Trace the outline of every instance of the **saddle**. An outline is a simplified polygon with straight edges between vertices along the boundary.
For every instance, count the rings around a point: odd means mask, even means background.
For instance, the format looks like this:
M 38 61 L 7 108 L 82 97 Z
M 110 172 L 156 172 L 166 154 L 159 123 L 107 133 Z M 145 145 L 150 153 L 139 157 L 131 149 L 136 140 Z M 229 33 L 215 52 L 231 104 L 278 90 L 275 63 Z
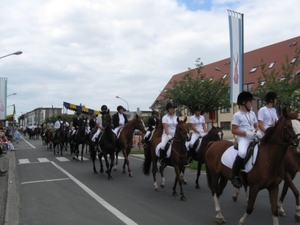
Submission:
M 245 158 L 244 159 L 243 167 L 246 164 L 253 155 L 255 146 L 259 143 L 258 141 L 254 140 L 249 144 L 249 145 L 247 149 L 247 153 Z M 238 150 L 238 143 L 235 143 L 234 148 L 234 149 Z

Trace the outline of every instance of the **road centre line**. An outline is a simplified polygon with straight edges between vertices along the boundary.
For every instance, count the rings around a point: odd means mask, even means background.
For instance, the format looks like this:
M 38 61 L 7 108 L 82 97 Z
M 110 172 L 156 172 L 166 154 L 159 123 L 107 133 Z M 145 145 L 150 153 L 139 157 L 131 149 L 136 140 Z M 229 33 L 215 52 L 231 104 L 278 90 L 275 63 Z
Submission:
M 48 182 L 59 181 L 66 180 L 70 180 L 70 178 L 62 178 L 58 179 L 44 180 L 32 181 L 26 182 L 22 182 L 21 185 L 26 184 L 39 183 Z
M 80 187 L 93 198 L 109 211 L 123 222 L 128 225 L 139 225 L 136 223 L 118 210 L 111 205 L 99 196 L 85 185 L 61 167 L 54 162 L 52 161 L 50 162 L 57 168 L 71 179 Z

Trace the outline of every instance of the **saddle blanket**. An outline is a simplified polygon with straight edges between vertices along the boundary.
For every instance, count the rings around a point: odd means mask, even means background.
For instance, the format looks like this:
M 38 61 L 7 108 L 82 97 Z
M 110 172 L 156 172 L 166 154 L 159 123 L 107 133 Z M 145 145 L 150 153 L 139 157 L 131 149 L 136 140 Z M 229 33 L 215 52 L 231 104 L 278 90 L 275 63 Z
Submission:
M 161 143 L 159 143 L 156 147 L 155 151 L 156 155 L 156 156 L 160 157 L 160 151 Z M 166 154 L 166 158 L 170 158 L 171 153 L 171 149 L 172 143 L 171 143 L 168 149 Z
M 234 150 L 234 146 L 231 146 L 224 152 L 221 158 L 221 161 L 223 164 L 224 165 L 231 169 L 232 169 L 233 163 L 237 155 L 238 152 L 235 148 Z M 256 161 L 257 156 L 258 152 L 258 145 L 255 145 L 254 151 L 253 154 L 246 164 L 245 167 L 244 171 L 247 173 L 252 169 Z

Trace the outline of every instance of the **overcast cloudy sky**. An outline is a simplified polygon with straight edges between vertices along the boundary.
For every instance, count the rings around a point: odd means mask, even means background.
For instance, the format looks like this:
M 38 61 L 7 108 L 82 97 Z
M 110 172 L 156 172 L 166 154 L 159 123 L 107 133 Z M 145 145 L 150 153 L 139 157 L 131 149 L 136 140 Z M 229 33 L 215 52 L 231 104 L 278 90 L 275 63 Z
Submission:
M 2 0 L 0 10 L 0 57 L 18 51 L 23 51 L 22 55 L 15 55 L 0 59 L 0 77 L 8 77 L 8 87 L 7 94 L 18 93 L 7 98 L 7 105 L 16 104 L 17 116 L 39 107 L 62 107 L 64 101 L 76 104 L 82 104 L 93 109 L 100 109 L 102 104 L 106 104 L 114 111 L 119 104 L 127 108 L 126 100 L 131 111 L 135 111 L 138 107 L 142 110 L 147 110 L 172 76 L 195 66 L 195 59 L 200 58 L 204 65 L 229 57 L 229 30 L 227 8 L 244 14 L 244 26 L 245 52 L 295 37 L 300 35 L 300 25 L 299 0 L 276 1 L 272 0 L 253 0 L 249 1 L 233 0 L 81 0 Z M 12 113 L 12 107 L 7 107 L 7 115 Z M 120 96 L 124 101 L 115 97 Z

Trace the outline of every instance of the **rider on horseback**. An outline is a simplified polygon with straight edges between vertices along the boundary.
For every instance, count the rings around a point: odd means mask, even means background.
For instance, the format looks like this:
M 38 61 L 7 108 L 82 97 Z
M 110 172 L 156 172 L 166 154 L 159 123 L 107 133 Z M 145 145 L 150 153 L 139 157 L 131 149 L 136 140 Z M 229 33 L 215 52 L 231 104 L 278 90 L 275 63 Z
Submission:
M 113 123 L 114 127 L 114 131 L 117 135 L 119 129 L 123 127 L 128 121 L 127 115 L 125 114 L 124 113 L 125 108 L 123 106 L 119 105 L 117 108 L 117 113 L 113 115 Z
M 166 146 L 169 141 L 174 138 L 177 122 L 177 117 L 175 114 L 175 106 L 172 102 L 168 102 L 166 106 L 166 109 L 167 113 L 162 119 L 163 128 L 163 132 L 160 145 L 161 145 L 160 152 L 160 162 L 161 166 L 165 166 L 165 162 L 164 160 L 166 157 L 167 149 L 165 149 Z
M 54 138 L 56 138 L 57 134 L 57 130 L 61 128 L 60 127 L 63 123 L 62 119 L 61 121 L 61 116 L 58 116 L 58 120 L 55 122 L 54 127 Z
M 92 140 L 94 143 L 96 140 L 97 137 L 98 139 L 100 132 L 101 134 L 104 129 L 105 129 L 102 124 L 102 116 L 106 114 L 108 109 L 106 105 L 102 105 L 101 108 L 101 115 L 98 115 L 97 119 L 96 120 L 96 127 L 98 128 L 96 133 L 93 135 Z
M 254 112 L 251 111 L 253 96 L 250 92 L 243 91 L 239 94 L 237 99 L 237 103 L 240 107 L 239 111 L 238 111 L 233 115 L 231 132 L 238 137 L 238 153 L 232 167 L 232 183 L 236 188 L 240 188 L 242 186 L 241 181 L 239 177 L 240 170 L 242 169 L 244 158 L 246 157 L 247 149 L 249 145 L 253 140 L 256 136 L 256 132 L 258 131 L 257 118 Z
M 157 117 L 158 113 L 157 112 L 153 110 L 152 112 L 152 116 L 149 118 L 148 123 L 148 129 L 146 133 L 144 139 L 144 141 L 147 145 L 147 141 L 148 142 L 150 137 L 153 130 L 156 129 L 159 123 L 159 119 Z
M 190 163 L 191 162 L 193 157 L 192 156 L 196 149 L 195 143 L 199 138 L 203 138 L 207 133 L 207 129 L 205 123 L 205 119 L 203 115 L 201 114 L 201 110 L 199 106 L 197 104 L 194 108 L 194 114 L 190 119 L 191 126 L 192 130 L 192 134 L 191 139 L 189 143 L 188 154 L 188 163 Z
M 73 141 L 75 141 L 76 134 L 78 133 L 78 129 L 83 125 L 83 120 L 80 116 L 81 112 L 80 114 L 80 111 L 77 111 L 76 114 L 76 118 L 73 119 L 73 125 L 74 129 L 72 133 L 73 139 L 72 137 Z

